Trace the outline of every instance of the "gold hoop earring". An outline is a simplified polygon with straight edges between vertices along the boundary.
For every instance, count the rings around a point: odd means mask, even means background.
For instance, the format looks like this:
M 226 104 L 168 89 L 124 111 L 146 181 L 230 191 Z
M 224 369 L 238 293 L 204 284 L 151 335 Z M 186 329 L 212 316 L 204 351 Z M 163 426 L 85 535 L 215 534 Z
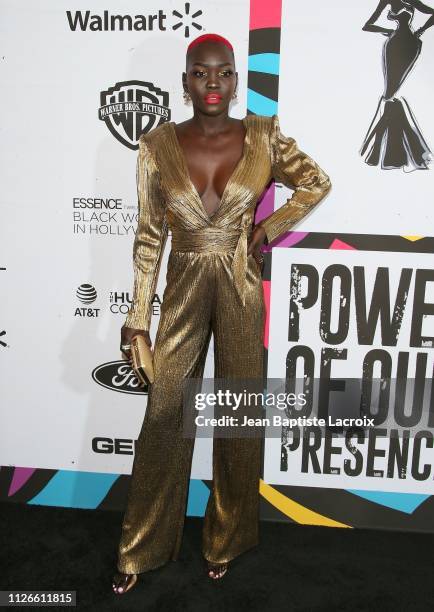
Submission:
M 191 97 L 189 93 L 188 92 L 184 90 L 183 95 L 184 99 L 184 103 L 187 104 L 191 101 Z

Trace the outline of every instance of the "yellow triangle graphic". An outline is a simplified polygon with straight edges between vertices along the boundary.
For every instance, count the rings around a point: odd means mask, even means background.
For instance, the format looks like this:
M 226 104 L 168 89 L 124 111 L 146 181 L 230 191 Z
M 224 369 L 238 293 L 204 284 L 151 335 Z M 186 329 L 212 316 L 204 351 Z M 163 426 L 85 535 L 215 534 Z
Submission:
M 424 236 L 406 235 L 402 236 L 402 237 L 410 241 L 416 241 L 420 239 L 424 238 Z
M 260 493 L 267 501 L 281 512 L 296 522 L 302 524 L 317 525 L 333 527 L 351 528 L 351 526 L 337 521 L 307 508 L 284 495 L 260 479 Z

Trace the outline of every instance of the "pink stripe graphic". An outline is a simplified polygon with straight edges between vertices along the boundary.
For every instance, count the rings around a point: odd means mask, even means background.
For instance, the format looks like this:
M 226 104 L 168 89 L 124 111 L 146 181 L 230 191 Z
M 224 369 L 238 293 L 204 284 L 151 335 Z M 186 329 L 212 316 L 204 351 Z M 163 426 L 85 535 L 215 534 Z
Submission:
M 281 28 L 281 15 L 282 9 L 281 4 L 281 0 L 270 0 L 266 2 L 263 0 L 250 0 L 250 30 L 265 28 Z
M 14 472 L 8 493 L 8 497 L 14 495 L 31 477 L 36 470 L 36 468 L 26 468 L 16 467 Z
M 254 219 L 254 223 L 257 224 L 258 222 L 272 214 L 274 211 L 274 205 L 275 185 L 273 181 L 268 188 L 266 188 L 258 201 Z
M 302 240 L 307 236 L 309 232 L 301 232 L 293 231 L 288 233 L 282 238 L 276 242 L 273 246 L 267 246 L 269 245 L 263 247 L 263 251 L 266 252 L 272 251 L 273 248 L 289 248 L 295 245 Z
M 264 347 L 268 350 L 269 340 L 269 327 L 270 305 L 271 282 L 263 280 L 263 284 L 264 298 L 266 313 L 264 329 Z
M 334 239 L 329 248 L 331 249 L 342 250 L 358 250 L 352 246 L 336 238 L 337 239 Z

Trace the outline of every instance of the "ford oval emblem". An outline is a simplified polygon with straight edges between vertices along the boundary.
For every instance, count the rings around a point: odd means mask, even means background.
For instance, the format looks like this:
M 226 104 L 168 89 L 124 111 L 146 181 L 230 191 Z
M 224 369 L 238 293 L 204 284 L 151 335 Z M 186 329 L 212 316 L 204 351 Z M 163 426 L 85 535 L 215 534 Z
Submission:
M 110 390 L 124 393 L 137 394 L 148 394 L 148 386 L 141 385 L 130 365 L 124 360 L 119 360 L 102 364 L 96 367 L 92 372 L 92 377 L 95 382 L 104 387 Z

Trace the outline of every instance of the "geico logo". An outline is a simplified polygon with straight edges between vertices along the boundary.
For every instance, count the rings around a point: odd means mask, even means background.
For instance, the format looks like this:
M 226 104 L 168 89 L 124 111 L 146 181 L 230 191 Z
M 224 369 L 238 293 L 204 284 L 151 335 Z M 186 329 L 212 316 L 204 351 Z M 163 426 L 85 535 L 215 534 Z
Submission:
M 134 451 L 136 440 L 128 439 L 115 439 L 103 437 L 96 437 L 92 439 L 92 448 L 93 452 L 97 453 L 106 454 L 115 454 L 132 455 Z
M 122 199 L 108 198 L 84 198 L 75 197 L 73 200 L 73 208 L 91 208 L 100 209 L 104 208 L 113 209 L 120 209 L 122 206 Z

